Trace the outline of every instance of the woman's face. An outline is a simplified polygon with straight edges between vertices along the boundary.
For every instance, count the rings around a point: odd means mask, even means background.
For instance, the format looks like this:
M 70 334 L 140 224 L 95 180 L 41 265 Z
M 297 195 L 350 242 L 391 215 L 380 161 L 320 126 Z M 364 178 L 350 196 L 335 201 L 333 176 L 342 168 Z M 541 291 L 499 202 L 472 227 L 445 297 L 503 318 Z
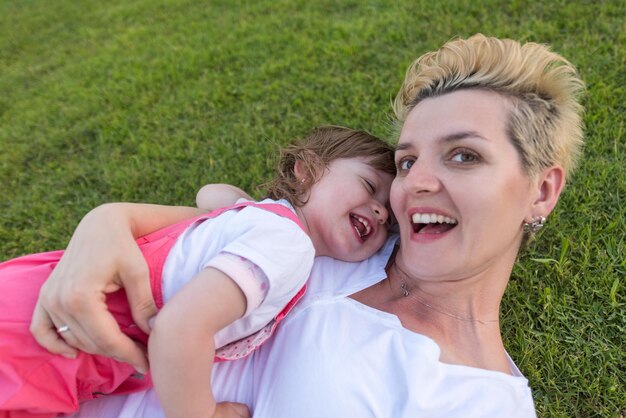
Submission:
M 395 157 L 398 172 L 391 188 L 390 203 L 399 225 L 401 237 L 401 248 L 398 261 L 407 272 L 426 280 L 457 280 L 476 275 L 493 268 L 510 268 L 517 254 L 522 236 L 522 223 L 531 216 L 531 203 L 536 198 L 529 178 L 523 170 L 518 153 L 508 138 L 505 131 L 509 105 L 507 99 L 495 93 L 479 90 L 462 90 L 422 101 L 410 112 L 403 126 Z

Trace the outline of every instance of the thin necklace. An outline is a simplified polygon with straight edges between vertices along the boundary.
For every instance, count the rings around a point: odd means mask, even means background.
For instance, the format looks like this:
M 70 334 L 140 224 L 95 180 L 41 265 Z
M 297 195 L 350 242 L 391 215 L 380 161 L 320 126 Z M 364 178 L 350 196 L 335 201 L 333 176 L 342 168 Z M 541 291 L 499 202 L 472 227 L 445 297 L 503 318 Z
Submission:
M 430 304 L 423 300 L 415 294 L 411 294 L 407 285 L 404 281 L 400 276 L 408 277 L 409 276 L 405 273 L 398 267 L 395 261 L 393 263 L 393 267 L 396 271 L 399 277 L 400 283 L 400 287 L 402 291 L 404 297 L 409 297 L 430 309 L 439 313 L 458 320 L 469 322 L 476 322 L 485 325 L 490 323 L 494 323 L 499 322 L 499 319 L 494 319 L 484 320 L 476 318 L 470 317 L 465 317 L 461 316 L 448 312 L 442 310 Z

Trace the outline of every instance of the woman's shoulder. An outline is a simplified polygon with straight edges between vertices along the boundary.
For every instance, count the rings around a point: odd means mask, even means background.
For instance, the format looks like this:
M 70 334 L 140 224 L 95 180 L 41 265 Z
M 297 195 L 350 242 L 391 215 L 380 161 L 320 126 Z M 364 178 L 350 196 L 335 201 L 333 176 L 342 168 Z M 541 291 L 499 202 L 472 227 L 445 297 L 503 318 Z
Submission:
M 385 267 L 392 252 L 398 237 L 394 235 L 389 237 L 381 249 L 371 257 L 360 262 L 346 262 L 323 256 L 315 258 L 314 266 L 307 284 L 308 288 L 304 299 L 318 299 L 324 297 L 344 297 L 370 286 L 378 282 L 386 277 Z

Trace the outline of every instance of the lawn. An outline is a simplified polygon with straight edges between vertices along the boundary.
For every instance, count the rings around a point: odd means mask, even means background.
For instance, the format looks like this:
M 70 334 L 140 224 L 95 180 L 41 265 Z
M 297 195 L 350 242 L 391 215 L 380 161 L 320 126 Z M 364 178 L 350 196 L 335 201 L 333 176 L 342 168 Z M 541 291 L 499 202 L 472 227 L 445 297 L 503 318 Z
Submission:
M 390 129 L 390 103 L 411 60 L 454 37 L 479 33 L 547 43 L 577 66 L 588 87 L 585 104 L 586 146 L 582 164 L 538 240 L 521 258 L 504 300 L 503 327 L 506 347 L 530 382 L 540 417 L 626 416 L 626 266 L 625 243 L 626 147 L 624 122 L 626 95 L 626 33 L 623 26 L 626 9 L 622 1 L 361 1 L 216 0 L 208 2 L 175 0 L 85 1 L 1 0 L 0 13 L 0 260 L 27 253 L 64 247 L 78 221 L 92 206 L 118 200 L 193 205 L 196 189 L 208 182 L 227 182 L 241 186 L 259 197 L 264 191 L 256 186 L 270 177 L 277 148 L 320 124 L 336 124 L 365 129 L 394 141 Z

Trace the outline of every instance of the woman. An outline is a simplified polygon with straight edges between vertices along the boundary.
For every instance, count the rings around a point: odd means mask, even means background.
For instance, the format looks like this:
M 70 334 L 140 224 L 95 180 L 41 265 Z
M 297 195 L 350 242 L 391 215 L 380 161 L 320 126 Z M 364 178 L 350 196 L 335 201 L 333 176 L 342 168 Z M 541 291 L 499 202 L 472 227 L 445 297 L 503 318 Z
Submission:
M 581 109 L 577 99 L 583 88 L 574 68 L 566 60 L 539 44 L 524 44 L 477 35 L 465 40 L 450 41 L 437 51 L 421 56 L 409 69 L 393 106 L 401 128 L 395 158 L 398 173 L 391 187 L 391 205 L 399 226 L 400 241 L 391 240 L 379 253 L 363 263 L 347 264 L 319 257 L 313 271 L 307 296 L 285 321 L 273 340 L 245 361 L 223 364 L 213 375 L 220 399 L 247 403 L 256 417 L 317 416 L 535 416 L 529 386 L 504 350 L 499 323 L 500 303 L 521 245 L 543 226 L 578 158 L 582 144 Z M 77 251 L 62 264 L 42 295 L 32 331 L 52 349 L 68 349 L 50 330 L 67 324 L 73 332 L 62 334 L 70 344 L 106 354 L 129 355 L 112 331 L 105 332 L 106 314 L 84 310 L 85 304 L 95 306 L 93 296 L 83 299 L 83 289 L 102 293 L 121 284 L 128 290 L 140 316 L 142 277 L 142 267 L 120 266 L 125 251 L 109 248 L 108 241 L 133 251 L 128 231 L 109 231 L 102 246 L 109 255 L 99 279 L 85 279 L 98 269 L 87 265 L 89 248 Z M 154 416 L 159 407 L 154 395 L 150 392 L 102 405 L 109 415 Z M 140 211 L 157 217 L 140 220 L 134 213 L 122 217 L 135 225 L 135 236 L 178 218 L 177 209 L 154 208 Z M 88 216 L 73 239 L 79 245 L 108 218 L 104 213 Z M 138 272 L 111 283 L 107 276 Z M 90 414 L 97 414 L 96 407 L 87 405 Z

